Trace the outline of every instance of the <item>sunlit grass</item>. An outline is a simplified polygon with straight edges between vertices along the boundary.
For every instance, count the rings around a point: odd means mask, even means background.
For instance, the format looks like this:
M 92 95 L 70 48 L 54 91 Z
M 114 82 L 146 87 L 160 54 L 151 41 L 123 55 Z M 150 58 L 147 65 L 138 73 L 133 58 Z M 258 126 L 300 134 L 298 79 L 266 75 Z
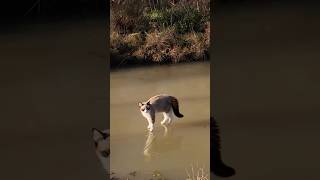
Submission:
M 186 169 L 186 172 L 187 176 L 186 180 L 209 180 L 210 176 L 210 174 L 206 172 L 205 173 L 204 167 L 195 167 L 194 168 L 193 163 L 189 169 Z
M 140 62 L 161 63 L 171 62 L 171 63 L 208 60 L 208 52 L 210 40 L 209 5 L 209 0 L 181 1 L 170 1 L 166 0 L 150 1 L 138 0 L 140 1 L 126 0 L 116 0 L 111 2 L 111 14 L 110 45 L 113 55 L 118 55 L 123 63 L 123 56 L 127 57 L 131 60 L 140 59 Z M 114 57 L 111 61 L 116 61 Z M 180 2 L 175 4 L 174 2 Z

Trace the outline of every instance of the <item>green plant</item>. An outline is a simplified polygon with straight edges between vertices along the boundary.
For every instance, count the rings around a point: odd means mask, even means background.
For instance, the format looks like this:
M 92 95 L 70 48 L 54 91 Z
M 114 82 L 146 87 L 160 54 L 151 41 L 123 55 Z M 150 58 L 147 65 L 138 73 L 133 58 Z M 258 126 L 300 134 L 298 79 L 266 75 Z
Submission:
M 147 14 L 146 12 L 145 17 L 151 22 L 156 23 L 156 24 L 158 28 L 162 28 L 171 27 L 169 26 L 175 27 L 177 33 L 183 34 L 186 33 L 193 31 L 198 32 L 203 32 L 204 30 L 206 21 L 208 21 L 207 17 L 203 15 L 200 11 L 195 8 L 191 6 L 179 6 L 179 7 L 167 9 L 158 9 L 150 10 Z

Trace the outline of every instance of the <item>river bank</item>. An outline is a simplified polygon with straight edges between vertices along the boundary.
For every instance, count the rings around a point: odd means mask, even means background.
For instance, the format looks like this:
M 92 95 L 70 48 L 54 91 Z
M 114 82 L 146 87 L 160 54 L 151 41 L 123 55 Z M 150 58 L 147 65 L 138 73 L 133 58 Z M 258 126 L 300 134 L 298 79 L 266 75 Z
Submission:
M 120 2 L 110 2 L 111 11 L 110 12 L 110 52 L 111 56 L 110 63 L 111 68 L 155 64 L 165 64 L 185 62 L 205 61 L 209 61 L 210 31 L 210 12 L 209 1 L 203 0 L 196 2 L 177 2 L 173 4 L 169 1 L 159 1 L 151 3 L 143 2 L 138 2 L 127 0 Z

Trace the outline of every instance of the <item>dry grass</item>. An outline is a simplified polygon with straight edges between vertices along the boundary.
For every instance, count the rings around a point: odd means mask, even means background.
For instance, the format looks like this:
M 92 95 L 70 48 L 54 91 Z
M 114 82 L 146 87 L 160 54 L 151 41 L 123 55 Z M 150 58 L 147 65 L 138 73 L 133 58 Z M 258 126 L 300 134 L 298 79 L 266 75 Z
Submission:
M 210 174 L 204 171 L 204 168 L 200 167 L 195 167 L 192 165 L 191 164 L 190 169 L 186 169 L 186 172 L 187 176 L 185 180 L 209 180 L 210 176 Z M 151 175 L 152 176 L 147 178 L 150 180 L 168 180 L 160 171 L 156 170 L 154 170 Z M 113 180 L 125 180 L 136 179 L 137 172 L 135 171 L 133 171 L 126 176 L 124 177 L 116 177 L 114 176 L 110 179 Z
M 192 164 L 190 170 L 186 169 L 187 176 L 189 176 L 185 179 L 188 180 L 209 180 L 210 178 L 210 174 L 204 171 L 204 168 L 198 167 L 194 168 L 194 167 Z
M 171 63 L 208 60 L 208 51 L 210 40 L 210 28 L 208 16 L 210 11 L 209 6 L 209 0 L 120 0 L 114 0 L 110 2 L 111 4 L 111 28 L 110 45 L 113 56 L 119 55 L 119 57 L 131 57 L 130 60 L 140 60 L 140 62 L 159 63 Z

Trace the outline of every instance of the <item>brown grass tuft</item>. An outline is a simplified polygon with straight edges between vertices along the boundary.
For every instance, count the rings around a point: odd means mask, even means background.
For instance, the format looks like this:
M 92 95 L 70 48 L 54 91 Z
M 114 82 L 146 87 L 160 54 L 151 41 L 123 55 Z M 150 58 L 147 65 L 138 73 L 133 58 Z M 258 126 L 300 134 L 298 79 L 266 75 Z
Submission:
M 210 40 L 210 25 L 208 17 L 210 11 L 209 6 L 209 0 L 199 0 L 195 1 L 185 0 L 137 0 L 114 0 L 110 2 L 111 8 L 111 30 L 110 44 L 112 52 L 122 57 L 133 57 L 129 59 L 139 59 L 140 62 L 165 63 L 171 63 L 208 60 L 208 51 Z M 197 27 L 202 26 L 196 30 L 189 27 Z M 199 22 L 197 18 L 202 18 Z M 193 24 L 198 26 L 192 26 Z

